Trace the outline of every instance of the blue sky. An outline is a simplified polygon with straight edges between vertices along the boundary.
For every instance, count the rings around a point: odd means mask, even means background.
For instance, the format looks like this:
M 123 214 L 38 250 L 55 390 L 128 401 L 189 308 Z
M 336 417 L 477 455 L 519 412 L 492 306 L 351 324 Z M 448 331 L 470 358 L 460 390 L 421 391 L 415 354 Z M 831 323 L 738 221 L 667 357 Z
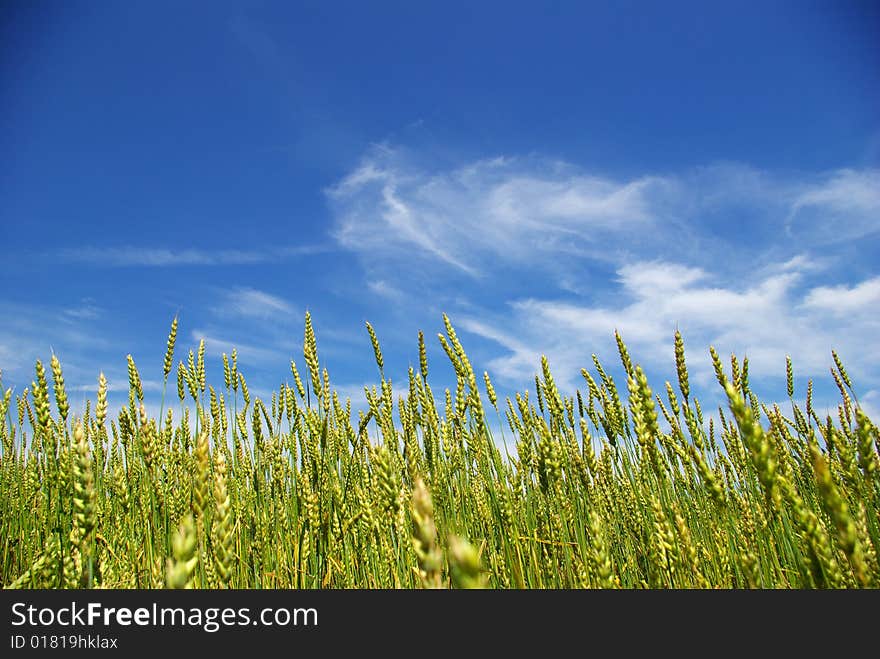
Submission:
M 339 391 L 353 396 L 378 378 L 364 321 L 372 322 L 384 347 L 387 375 L 403 385 L 408 365 L 417 364 L 417 331 L 435 336 L 448 312 L 477 368 L 488 370 L 502 392 L 525 389 L 546 353 L 559 382 L 570 391 L 593 353 L 615 364 L 614 329 L 619 329 L 657 388 L 674 377 L 672 339 L 676 326 L 684 333 L 693 377 L 707 401 L 716 400 L 707 347 L 749 356 L 756 389 L 769 401 L 785 399 L 785 354 L 793 355 L 799 392 L 815 377 L 819 402 L 835 398 L 828 371 L 833 347 L 843 356 L 866 408 L 880 410 L 880 321 L 880 10 L 870 2 L 564 2 L 546 3 L 124 2 L 6 2 L 0 10 L 0 235 L 3 248 L 0 354 L 4 385 L 19 391 L 32 380 L 34 360 L 58 353 L 76 402 L 93 395 L 100 370 L 107 374 L 118 403 L 126 396 L 126 353 L 133 355 L 155 406 L 169 321 L 180 313 L 179 359 L 206 338 L 210 381 L 222 385 L 220 354 L 236 346 L 252 391 L 263 396 L 289 377 L 291 357 L 301 364 L 304 311 L 311 310 L 321 357 Z M 450 384 L 450 369 L 436 340 L 428 343 L 434 383 Z

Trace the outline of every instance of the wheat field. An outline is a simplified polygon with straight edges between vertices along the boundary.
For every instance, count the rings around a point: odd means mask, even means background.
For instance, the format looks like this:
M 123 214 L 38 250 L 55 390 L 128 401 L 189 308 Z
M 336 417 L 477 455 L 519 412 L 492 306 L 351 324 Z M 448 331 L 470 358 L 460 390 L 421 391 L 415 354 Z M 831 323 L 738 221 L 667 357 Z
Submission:
M 812 381 L 802 407 L 794 402 L 793 364 L 787 361 L 788 409 L 763 404 L 750 387 L 748 358 L 726 362 L 710 347 L 715 374 L 728 402 L 710 415 L 690 391 L 683 339 L 676 331 L 672 347 L 678 372 L 656 391 L 616 334 L 625 384 L 618 384 L 595 356 L 574 396 L 561 395 L 546 359 L 529 388 L 500 402 L 488 374 L 476 374 L 447 316 L 438 338 L 456 374 L 457 384 L 436 396 L 430 385 L 424 335 L 418 333 L 419 363 L 402 387 L 387 380 L 379 339 L 367 323 L 379 373 L 378 384 L 366 389 L 366 409 L 353 413 L 350 400 L 341 401 L 320 361 L 310 316 L 306 314 L 302 374 L 291 360 L 290 380 L 264 401 L 251 395 L 235 351 L 222 357 L 222 383 L 207 384 L 204 341 L 174 368 L 178 320 L 173 320 L 162 367 L 166 386 L 158 416 L 148 417 L 138 368 L 128 357 L 129 399 L 114 418 L 108 416 L 108 385 L 103 373 L 98 377 L 96 399 L 77 414 L 71 410 L 59 360 L 52 356 L 48 373 L 38 360 L 33 384 L 14 398 L 7 388 L 0 409 L 0 581 L 7 588 L 869 588 L 880 586 L 880 432 L 859 407 L 851 379 L 835 352 L 831 375 L 841 395 L 837 415 L 822 418 L 812 406 Z

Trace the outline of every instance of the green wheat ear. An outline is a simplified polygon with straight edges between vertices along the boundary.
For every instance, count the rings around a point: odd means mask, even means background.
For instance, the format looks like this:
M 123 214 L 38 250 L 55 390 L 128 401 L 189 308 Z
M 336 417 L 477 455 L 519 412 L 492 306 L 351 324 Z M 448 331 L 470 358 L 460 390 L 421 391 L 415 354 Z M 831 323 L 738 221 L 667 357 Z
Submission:
M 51 368 L 53 375 L 53 379 L 57 408 L 62 419 L 62 423 L 66 424 L 69 411 L 69 405 L 67 396 L 60 361 L 54 353 L 51 358 Z
M 428 367 L 427 356 L 423 332 L 420 329 L 418 333 L 419 356 L 420 372 L 423 380 L 427 380 L 428 374 Z
M 195 465 L 192 481 L 193 502 L 192 509 L 194 519 L 202 526 L 206 526 L 206 516 L 208 509 L 208 504 L 211 494 L 211 457 L 207 431 L 202 430 L 197 439 L 194 455 Z
M 418 478 L 413 490 L 411 513 L 413 528 L 413 543 L 418 562 L 418 572 L 422 588 L 442 588 L 442 578 L 441 574 L 443 565 L 442 551 L 437 543 L 437 532 L 434 520 L 434 513 L 432 499 L 422 479 Z
M 188 514 L 181 523 L 172 540 L 172 546 L 173 558 L 167 559 L 165 583 L 166 588 L 175 589 L 194 588 L 193 578 L 195 569 L 198 562 L 198 540 L 192 516 Z
M 685 360 L 684 342 L 680 331 L 676 330 L 674 343 L 675 347 L 675 358 L 679 387 L 683 397 L 687 401 L 690 392 L 687 367 Z
M 166 382 L 172 368 L 174 349 L 177 335 L 178 325 L 178 317 L 174 316 L 167 341 L 166 353 L 163 363 L 163 377 Z
M 217 574 L 224 586 L 230 586 L 235 562 L 234 549 L 234 513 L 230 500 L 227 485 L 227 469 L 225 456 L 222 450 L 217 450 L 214 455 L 214 520 L 212 526 L 212 535 L 215 560 Z
M 486 580 L 482 572 L 482 567 L 479 554 L 475 548 L 465 539 L 456 535 L 450 535 L 447 540 L 448 545 L 447 549 L 448 553 L 449 566 L 452 584 L 455 588 L 470 589 L 485 588 Z
M 855 522 L 850 513 L 848 504 L 841 495 L 840 491 L 831 474 L 827 459 L 821 453 L 816 445 L 812 444 L 810 448 L 813 462 L 815 478 L 823 505 L 831 518 L 837 531 L 837 539 L 851 566 L 854 577 L 860 586 L 865 587 L 869 585 L 869 579 L 865 567 L 862 548 L 859 541 Z
M 371 342 L 374 353 L 375 360 L 378 366 L 382 378 L 384 379 L 384 361 L 379 342 L 373 326 L 368 322 L 366 322 L 366 326 Z

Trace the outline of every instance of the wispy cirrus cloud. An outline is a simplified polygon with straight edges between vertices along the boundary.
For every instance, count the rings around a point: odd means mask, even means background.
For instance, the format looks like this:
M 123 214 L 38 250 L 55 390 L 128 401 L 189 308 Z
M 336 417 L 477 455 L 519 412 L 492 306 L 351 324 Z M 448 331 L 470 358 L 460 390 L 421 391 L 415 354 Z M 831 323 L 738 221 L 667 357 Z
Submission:
M 373 148 L 349 174 L 326 190 L 335 224 L 334 236 L 341 246 L 358 254 L 375 279 L 384 278 L 385 265 L 398 269 L 402 263 L 447 270 L 477 278 L 491 277 L 492 271 L 504 266 L 557 275 L 582 266 L 585 260 L 615 267 L 632 261 L 658 258 L 706 265 L 728 263 L 736 252 L 759 260 L 773 250 L 773 258 L 790 258 L 800 251 L 875 234 L 880 226 L 880 169 L 843 169 L 797 175 L 764 171 L 741 163 L 721 162 L 678 172 L 645 173 L 628 177 L 612 176 L 553 159 L 534 156 L 486 158 L 453 166 L 437 166 L 407 149 L 381 145 Z
M 394 301 L 405 299 L 405 293 L 391 283 L 385 280 L 368 280 L 366 283 L 368 289 L 373 293 L 381 297 Z
M 268 347 L 235 341 L 225 338 L 215 333 L 214 328 L 197 328 L 192 330 L 191 335 L 192 340 L 196 342 L 205 341 L 206 354 L 215 358 L 221 357 L 222 353 L 231 354 L 232 350 L 236 349 L 240 363 L 266 366 L 283 365 L 287 363 L 289 353 L 276 346 Z
M 485 275 L 487 258 L 521 263 L 547 252 L 566 252 L 577 255 L 614 233 L 647 229 L 658 217 L 657 211 L 666 196 L 675 194 L 674 183 L 662 177 L 649 176 L 626 181 L 585 174 L 567 163 L 535 159 L 499 158 L 481 160 L 445 171 L 428 171 L 413 164 L 405 153 L 390 148 L 377 148 L 359 167 L 326 191 L 336 218 L 335 238 L 347 249 L 381 258 L 430 258 L 476 278 Z
M 14 386 L 19 393 L 35 378 L 35 361 L 40 360 L 47 369 L 52 355 L 57 355 L 61 361 L 66 386 L 72 392 L 96 387 L 99 372 L 103 371 L 109 377 L 117 375 L 127 382 L 125 371 L 125 353 L 99 329 L 101 310 L 86 297 L 79 305 L 60 310 L 37 303 L 26 303 L 0 300 L 0 314 L 5 320 L 0 326 L 0 368 L 5 386 Z
M 98 319 L 104 313 L 104 309 L 92 298 L 85 298 L 80 301 L 78 305 L 63 309 L 61 313 L 64 318 L 71 321 L 90 320 Z
M 824 176 L 814 183 L 802 186 L 794 195 L 786 222 L 790 232 L 798 231 L 807 233 L 814 240 L 824 242 L 837 242 L 860 238 L 880 231 L 880 169 L 857 170 L 843 169 Z
M 112 246 L 106 247 L 90 246 L 57 250 L 57 255 L 62 261 L 102 267 L 155 267 L 243 265 L 284 261 L 298 257 L 331 251 L 332 247 L 328 245 L 303 245 L 253 250 L 213 250 L 186 248 L 182 249 L 127 246 Z
M 224 293 L 220 302 L 214 309 L 215 313 L 225 316 L 235 316 L 257 318 L 263 319 L 281 316 L 290 316 L 298 313 L 290 303 L 278 296 L 263 291 L 248 287 L 238 287 Z
M 128 392 L 130 387 L 127 377 L 114 377 L 112 380 L 108 378 L 107 391 L 111 393 L 115 393 Z M 163 382 L 157 380 L 145 379 L 141 378 L 141 387 L 144 392 L 155 393 L 163 392 Z M 92 395 L 90 397 L 96 396 L 98 386 L 97 382 L 88 384 L 79 384 L 65 387 L 70 391 L 74 391 Z

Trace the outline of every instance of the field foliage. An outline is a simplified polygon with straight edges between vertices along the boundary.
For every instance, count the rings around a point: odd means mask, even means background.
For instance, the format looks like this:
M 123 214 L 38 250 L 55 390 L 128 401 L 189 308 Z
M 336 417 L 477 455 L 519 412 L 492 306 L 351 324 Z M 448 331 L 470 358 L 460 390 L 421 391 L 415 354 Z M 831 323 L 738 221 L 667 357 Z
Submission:
M 499 401 L 488 374 L 476 374 L 448 318 L 439 340 L 456 373 L 457 385 L 440 392 L 431 390 L 424 337 L 419 333 L 419 365 L 402 384 L 388 381 L 379 340 L 368 323 L 379 373 L 361 412 L 337 395 L 320 360 L 310 317 L 306 314 L 302 372 L 292 360 L 290 379 L 265 401 L 251 395 L 234 353 L 223 356 L 222 382 L 207 384 L 204 343 L 174 366 L 178 319 L 174 319 L 162 368 L 168 391 L 156 418 L 147 415 L 139 371 L 129 356 L 129 404 L 108 417 L 107 380 L 99 375 L 95 402 L 74 413 L 70 407 L 58 358 L 36 363 L 34 383 L 15 397 L 7 389 L 0 410 L 0 584 L 17 588 L 449 588 L 844 588 L 880 586 L 880 433 L 860 408 L 845 367 L 834 353 L 831 375 L 841 394 L 837 415 L 821 417 L 812 406 L 812 382 L 801 407 L 794 402 L 792 362 L 787 371 L 789 406 L 764 405 L 750 386 L 747 358 L 724 361 L 711 349 L 716 376 L 728 403 L 710 414 L 690 391 L 682 337 L 674 335 L 675 381 L 653 389 L 618 335 L 622 380 L 616 383 L 597 358 L 582 371 L 581 387 L 571 396 L 561 394 L 545 359 L 533 384 L 511 398 Z

